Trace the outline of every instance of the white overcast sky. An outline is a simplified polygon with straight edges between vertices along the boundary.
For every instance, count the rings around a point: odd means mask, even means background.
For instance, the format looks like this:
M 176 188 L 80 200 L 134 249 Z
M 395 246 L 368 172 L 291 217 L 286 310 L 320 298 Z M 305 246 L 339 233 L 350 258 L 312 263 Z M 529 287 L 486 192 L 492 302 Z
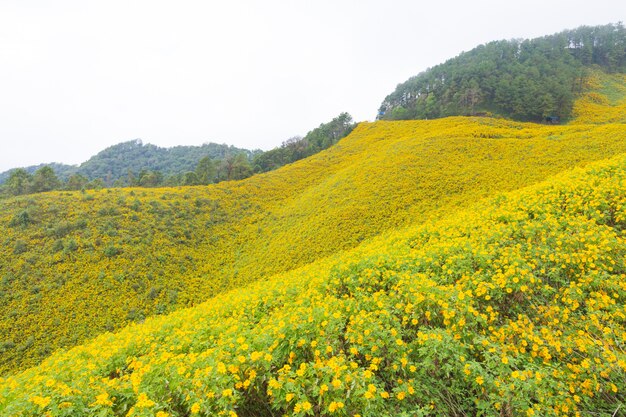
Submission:
M 211 141 L 249 148 L 271 149 L 292 136 L 301 135 L 346 110 L 358 121 L 373 120 L 380 102 L 401 82 L 427 68 L 491 40 L 536 37 L 583 25 L 607 24 L 626 20 L 626 0 L 551 1 L 547 0 L 506 1 L 310 0 L 225 0 L 221 1 L 89 0 L 0 0 L 0 170 L 46 162 L 80 163 L 107 146 L 135 138 L 161 146 L 196 145 Z

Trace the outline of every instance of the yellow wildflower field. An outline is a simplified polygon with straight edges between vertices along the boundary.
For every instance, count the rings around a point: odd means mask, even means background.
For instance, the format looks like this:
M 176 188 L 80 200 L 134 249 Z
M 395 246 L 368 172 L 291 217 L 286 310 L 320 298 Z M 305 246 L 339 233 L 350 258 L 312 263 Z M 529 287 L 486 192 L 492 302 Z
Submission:
M 35 365 L 55 351 L 75 346 L 101 333 L 202 302 L 219 293 L 299 267 L 355 246 L 381 233 L 447 215 L 498 192 L 513 190 L 542 180 L 561 171 L 626 151 L 626 130 L 619 124 L 599 125 L 544 126 L 484 118 L 454 117 L 439 120 L 361 123 L 353 133 L 328 150 L 278 170 L 239 181 L 206 186 L 151 189 L 130 188 L 80 192 L 54 192 L 0 201 L 0 225 L 3 243 L 0 247 L 0 375 Z
M 114 334 L 106 333 L 86 344 L 52 356 L 38 366 L 0 380 L 0 414 L 10 416 L 160 416 L 415 416 L 483 415 L 488 416 L 559 416 L 612 415 L 623 403 L 626 386 L 626 313 L 623 300 L 626 296 L 626 155 L 622 155 L 551 177 L 548 181 L 508 193 L 499 193 L 467 210 L 369 240 L 355 249 L 344 251 L 297 269 L 220 294 L 199 305 L 129 326 Z

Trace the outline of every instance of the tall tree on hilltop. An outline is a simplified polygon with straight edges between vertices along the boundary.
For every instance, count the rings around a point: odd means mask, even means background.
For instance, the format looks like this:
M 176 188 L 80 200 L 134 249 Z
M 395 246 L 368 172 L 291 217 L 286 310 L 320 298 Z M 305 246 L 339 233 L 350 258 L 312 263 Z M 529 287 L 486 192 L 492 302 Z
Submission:
M 79 190 L 83 188 L 89 181 L 85 176 L 78 174 L 72 174 L 68 179 L 65 188 L 68 190 Z
M 21 195 L 29 193 L 31 188 L 33 178 L 26 170 L 22 169 L 14 169 L 11 173 L 6 183 L 6 188 L 8 192 L 12 195 Z
M 216 162 L 208 156 L 201 158 L 195 169 L 196 181 L 197 184 L 206 185 L 214 182 L 215 180 L 217 171 Z M 188 179 L 188 177 L 185 178 Z
M 60 188 L 60 182 L 56 174 L 52 168 L 48 166 L 44 166 L 36 171 L 33 176 L 32 185 L 32 191 L 36 193 L 39 192 L 45 192 Z

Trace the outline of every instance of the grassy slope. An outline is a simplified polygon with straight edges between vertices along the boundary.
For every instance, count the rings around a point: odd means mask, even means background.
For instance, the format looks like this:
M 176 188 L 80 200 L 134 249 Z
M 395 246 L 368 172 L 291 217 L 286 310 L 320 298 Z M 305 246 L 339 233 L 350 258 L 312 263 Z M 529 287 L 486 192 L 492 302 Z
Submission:
M 105 190 L 93 193 L 53 193 L 1 201 L 0 216 L 4 244 L 0 247 L 0 348 L 2 373 L 31 366 L 61 347 L 73 346 L 104 331 L 114 329 L 147 316 L 203 301 L 219 292 L 292 269 L 358 244 L 362 241 L 389 229 L 423 222 L 465 206 L 495 192 L 511 190 L 531 184 L 570 167 L 626 151 L 626 131 L 619 125 L 585 126 L 543 126 L 486 119 L 452 118 L 430 121 L 364 123 L 334 148 L 279 170 L 242 181 L 195 188 Z
M 209 416 L 332 415 L 352 416 L 451 415 L 517 416 L 522 415 L 611 415 L 623 403 L 626 386 L 625 322 L 626 272 L 626 155 L 552 178 L 548 182 L 497 197 L 444 220 L 391 233 L 363 245 L 274 278 L 217 296 L 207 303 L 135 325 L 49 359 L 40 366 L 0 382 L 0 415 L 59 415 Z

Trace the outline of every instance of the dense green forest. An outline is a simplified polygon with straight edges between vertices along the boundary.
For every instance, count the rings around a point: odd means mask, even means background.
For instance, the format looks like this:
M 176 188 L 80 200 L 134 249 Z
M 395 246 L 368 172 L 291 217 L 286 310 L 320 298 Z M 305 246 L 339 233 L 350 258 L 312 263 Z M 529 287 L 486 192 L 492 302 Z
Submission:
M 90 179 L 101 178 L 107 186 L 118 180 L 123 185 L 129 185 L 140 180 L 141 173 L 147 171 L 158 172 L 164 177 L 176 177 L 186 172 L 194 170 L 198 163 L 203 158 L 208 157 L 212 159 L 223 160 L 232 155 L 243 153 L 249 160 L 256 152 L 223 144 L 210 143 L 199 146 L 178 146 L 170 148 L 163 148 L 150 144 L 143 144 L 139 139 L 118 144 L 102 151 L 81 165 L 78 173 Z
M 464 53 L 411 78 L 398 86 L 394 92 L 385 98 L 379 109 L 379 118 L 396 120 L 409 119 L 429 119 L 457 115 L 470 115 L 493 114 L 524 121 L 562 121 L 570 118 L 574 101 L 581 91 L 586 69 L 598 66 L 608 72 L 626 72 L 626 30 L 621 23 L 592 27 L 586 26 L 531 40 L 506 40 L 491 42 Z
M 0 174 L 0 195 L 19 195 L 63 189 L 68 190 L 94 189 L 112 187 L 138 186 L 147 187 L 189 185 L 205 185 L 223 181 L 247 178 L 256 173 L 269 171 L 312 155 L 331 146 L 350 133 L 355 126 L 351 116 L 344 112 L 327 123 L 323 123 L 303 137 L 291 138 L 278 147 L 269 151 L 248 150 L 222 144 L 211 143 L 200 146 L 180 146 L 165 148 L 143 143 L 138 139 L 125 142 L 107 148 L 80 165 L 74 166 L 55 163 L 10 170 Z

